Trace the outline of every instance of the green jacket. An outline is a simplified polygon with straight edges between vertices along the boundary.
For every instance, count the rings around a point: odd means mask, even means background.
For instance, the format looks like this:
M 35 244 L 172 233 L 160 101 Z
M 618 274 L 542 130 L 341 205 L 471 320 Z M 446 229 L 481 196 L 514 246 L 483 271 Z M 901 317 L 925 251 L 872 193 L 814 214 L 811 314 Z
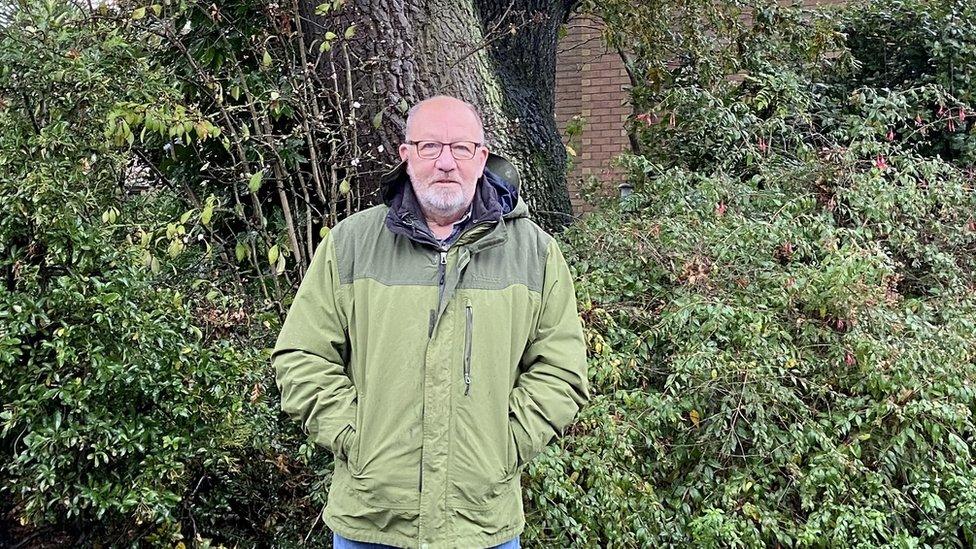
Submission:
M 406 547 L 490 547 L 516 537 L 525 527 L 520 480 L 521 468 L 567 427 L 589 397 L 584 343 L 571 274 L 555 240 L 527 217 L 528 210 L 514 186 L 488 170 L 478 183 L 470 225 L 447 250 L 441 250 L 427 227 L 401 163 L 386 181 L 385 202 L 339 222 L 319 245 L 291 306 L 271 356 L 285 413 L 300 423 L 314 442 L 331 450 L 337 459 L 323 520 L 332 530 L 350 539 Z M 509 180 L 518 176 L 504 159 L 491 155 L 489 167 L 507 167 Z

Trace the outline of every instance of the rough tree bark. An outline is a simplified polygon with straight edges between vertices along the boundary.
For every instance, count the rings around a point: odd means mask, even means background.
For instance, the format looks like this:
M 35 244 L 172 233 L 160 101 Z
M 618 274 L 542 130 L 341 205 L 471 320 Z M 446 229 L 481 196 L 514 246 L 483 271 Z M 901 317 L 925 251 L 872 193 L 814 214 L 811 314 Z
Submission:
M 352 94 L 370 113 L 384 112 L 378 129 L 370 123 L 360 123 L 358 131 L 364 151 L 371 151 L 375 160 L 362 164 L 358 183 L 364 200 L 376 202 L 375 173 L 396 162 L 395 151 L 402 138 L 405 116 L 403 107 L 440 92 L 465 99 L 481 109 L 490 149 L 511 159 L 523 176 L 520 190 L 537 222 L 552 230 L 564 225 L 572 218 L 564 171 L 566 156 L 554 119 L 554 89 L 557 34 L 577 0 L 514 0 L 510 2 L 438 0 L 352 0 L 346 4 L 341 21 L 313 16 L 316 0 L 302 0 L 306 17 L 314 22 L 305 33 L 312 41 L 328 27 L 356 25 L 356 37 L 348 42 L 351 64 L 366 70 L 352 71 Z

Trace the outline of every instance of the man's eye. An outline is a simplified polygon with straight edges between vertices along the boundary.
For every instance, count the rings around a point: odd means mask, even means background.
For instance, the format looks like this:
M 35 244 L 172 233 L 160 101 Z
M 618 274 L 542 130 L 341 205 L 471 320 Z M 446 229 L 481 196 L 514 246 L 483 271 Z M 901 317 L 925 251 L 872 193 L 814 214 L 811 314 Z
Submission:
M 421 150 L 425 152 L 435 152 L 441 149 L 442 147 L 441 143 L 432 142 L 427 142 L 425 143 L 421 143 Z
M 473 154 L 475 148 L 470 144 L 456 144 L 453 146 L 453 150 L 458 153 L 469 155 Z

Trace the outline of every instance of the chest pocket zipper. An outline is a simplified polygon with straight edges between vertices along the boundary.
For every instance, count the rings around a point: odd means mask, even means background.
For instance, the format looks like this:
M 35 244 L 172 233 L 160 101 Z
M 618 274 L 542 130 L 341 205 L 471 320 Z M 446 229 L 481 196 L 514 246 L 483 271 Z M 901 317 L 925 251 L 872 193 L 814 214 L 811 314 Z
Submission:
M 473 316 L 471 304 L 468 301 L 465 306 L 466 324 L 463 369 L 463 377 L 465 385 L 465 390 L 464 395 L 468 397 L 471 383 L 471 354 L 472 342 Z

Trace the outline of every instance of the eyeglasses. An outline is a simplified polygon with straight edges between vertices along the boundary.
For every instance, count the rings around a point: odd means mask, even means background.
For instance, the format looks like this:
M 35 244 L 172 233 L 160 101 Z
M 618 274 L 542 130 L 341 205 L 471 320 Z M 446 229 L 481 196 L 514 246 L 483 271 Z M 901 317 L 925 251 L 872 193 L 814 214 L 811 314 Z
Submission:
M 444 145 L 449 145 L 452 156 L 457 160 L 465 160 L 473 158 L 478 147 L 483 144 L 471 141 L 458 141 L 450 143 L 444 143 L 436 141 L 405 141 L 406 144 L 417 146 L 418 156 L 425 159 L 436 159 L 441 155 Z

